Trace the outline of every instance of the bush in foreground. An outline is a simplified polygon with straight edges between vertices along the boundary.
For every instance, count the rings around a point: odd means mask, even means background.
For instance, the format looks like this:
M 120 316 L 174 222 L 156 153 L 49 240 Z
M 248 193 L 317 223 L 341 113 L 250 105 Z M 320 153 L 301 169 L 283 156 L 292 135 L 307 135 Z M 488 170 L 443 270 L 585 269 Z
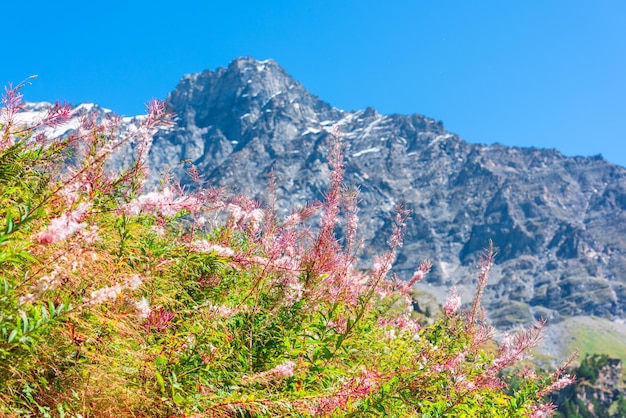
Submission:
M 543 416 L 553 409 L 543 401 L 545 394 L 572 382 L 561 370 L 545 376 L 520 367 L 514 391 L 500 378 L 502 371 L 518 363 L 540 339 L 541 325 L 513 334 L 497 345 L 481 315 L 480 299 L 495 252 L 486 249 L 472 306 L 460 312 L 460 299 L 452 288 L 441 319 L 424 328 L 411 316 L 410 289 L 430 270 L 429 262 L 421 262 L 410 282 L 397 281 L 390 272 L 408 215 L 399 207 L 388 252 L 376 258 L 370 272 L 357 271 L 353 266 L 358 245 L 357 193 L 343 189 L 342 147 L 336 135 L 329 135 L 330 186 L 324 200 L 293 211 L 286 219 L 279 219 L 272 206 L 264 208 L 245 196 L 228 196 L 222 190 L 198 186 L 189 192 L 169 183 L 147 194 L 143 188 L 145 159 L 155 132 L 172 124 L 162 102 L 150 102 L 147 115 L 123 130 L 118 117 L 98 119 L 85 112 L 67 136 L 55 137 L 52 129 L 77 117 L 68 105 L 55 104 L 33 122 L 19 119 L 23 104 L 19 88 L 7 88 L 0 111 L 0 320 L 0 411 L 6 416 L 174 416 L 178 417 L 285 416 Z M 110 172 L 107 167 L 115 153 L 132 151 L 135 158 L 120 171 Z M 342 241 L 334 234 L 339 225 L 345 228 Z M 319 213 L 319 222 L 312 226 L 311 217 Z

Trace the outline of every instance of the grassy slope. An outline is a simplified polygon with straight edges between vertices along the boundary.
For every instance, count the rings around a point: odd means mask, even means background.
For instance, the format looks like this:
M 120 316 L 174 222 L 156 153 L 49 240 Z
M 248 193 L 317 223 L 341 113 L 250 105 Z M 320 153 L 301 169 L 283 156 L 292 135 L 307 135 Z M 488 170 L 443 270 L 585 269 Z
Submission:
M 626 365 L 626 324 L 622 321 L 613 321 L 597 317 L 581 316 L 567 318 L 561 322 L 547 326 L 544 339 L 536 351 L 538 359 L 554 358 L 562 360 L 576 350 L 580 353 L 579 358 L 584 358 L 585 354 L 601 353 L 620 359 Z

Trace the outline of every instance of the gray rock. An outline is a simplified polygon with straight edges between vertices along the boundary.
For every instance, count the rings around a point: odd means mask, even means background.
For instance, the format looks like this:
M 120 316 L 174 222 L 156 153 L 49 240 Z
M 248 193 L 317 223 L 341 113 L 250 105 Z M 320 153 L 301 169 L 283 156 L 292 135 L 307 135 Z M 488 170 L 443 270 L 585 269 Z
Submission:
M 500 250 L 483 300 L 489 312 L 505 312 L 511 324 L 532 319 L 537 313 L 554 318 L 575 314 L 595 315 L 607 318 L 626 317 L 626 170 L 597 157 L 565 157 L 557 150 L 470 144 L 445 129 L 442 123 L 422 115 L 382 115 L 373 109 L 346 111 L 335 109 L 310 93 L 272 60 L 260 62 L 250 58 L 238 58 L 225 68 L 184 76 L 167 100 L 177 116 L 177 126 L 157 136 L 149 157 L 153 182 L 166 171 L 184 183 L 192 183 L 185 173 L 189 162 L 197 167 L 207 185 L 221 186 L 264 200 L 268 190 L 268 174 L 273 171 L 276 177 L 277 207 L 284 211 L 322 196 L 328 186 L 327 139 L 334 125 L 339 125 L 345 150 L 346 183 L 360 189 L 361 236 L 365 241 L 361 264 L 365 267 L 373 254 L 385 251 L 395 205 L 401 202 L 414 212 L 394 268 L 400 277 L 409 278 L 421 259 L 432 259 L 435 267 L 420 288 L 444 298 L 448 287 L 454 283 L 464 290 L 464 302 L 470 302 L 480 255 L 491 239 Z M 505 304 L 515 302 L 511 306 L 524 307 L 515 318 Z

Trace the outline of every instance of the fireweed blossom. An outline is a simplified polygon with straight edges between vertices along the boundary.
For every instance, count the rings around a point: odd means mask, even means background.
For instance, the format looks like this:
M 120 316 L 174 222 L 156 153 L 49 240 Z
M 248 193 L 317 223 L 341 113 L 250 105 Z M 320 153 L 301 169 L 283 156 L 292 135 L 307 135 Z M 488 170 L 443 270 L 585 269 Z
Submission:
M 193 251 L 205 253 L 215 253 L 219 256 L 224 257 L 232 257 L 235 255 L 235 251 L 230 248 L 226 247 L 216 244 L 211 244 L 206 240 L 199 240 L 193 242 L 190 247 Z
M 52 244 L 66 239 L 87 226 L 87 223 L 81 221 L 87 211 L 91 207 L 91 203 L 82 201 L 76 209 L 60 216 L 60 217 L 53 219 L 45 230 L 36 236 L 37 241 L 42 244 Z
M 86 300 L 85 304 L 94 306 L 99 305 L 105 302 L 115 300 L 122 291 L 123 291 L 124 287 L 119 284 L 115 284 L 115 285 L 102 288 L 91 292 L 90 297 Z
M 152 330 L 157 331 L 162 331 L 168 328 L 171 322 L 174 318 L 175 314 L 162 308 L 151 311 L 146 321 L 143 326 L 148 332 Z
M 231 308 L 223 305 L 214 305 L 207 301 L 201 305 L 193 306 L 193 310 L 204 309 L 214 316 L 226 319 L 231 317 L 237 313 L 238 313 L 239 309 L 235 308 Z
M 396 290 L 403 294 L 408 294 L 416 283 L 422 280 L 430 271 L 432 267 L 432 264 L 430 260 L 426 260 L 421 262 L 418 268 L 414 273 L 410 280 L 406 282 L 401 282 L 396 286 Z
M 234 203 L 230 203 L 226 206 L 225 210 L 231 213 L 228 221 L 231 226 L 243 229 L 246 226 L 250 226 L 254 232 L 256 231 L 265 218 L 265 214 L 264 210 L 257 207 L 257 203 L 253 201 L 239 197 L 240 202 Z
M 328 394 L 315 399 L 311 399 L 303 402 L 295 402 L 296 406 L 301 412 L 315 416 L 326 416 L 331 414 L 335 411 L 345 409 L 349 403 L 366 397 L 377 391 L 384 377 L 374 371 L 369 371 L 363 367 L 360 371 L 360 375 L 351 378 L 346 381 L 333 393 Z
M 108 286 L 91 292 L 90 297 L 84 301 L 85 305 L 90 306 L 94 306 L 99 305 L 108 301 L 114 301 L 125 290 L 136 290 L 142 285 L 145 280 L 145 276 L 138 274 L 133 274 L 124 280 L 123 284 L 116 283 L 112 286 Z M 147 302 L 147 301 L 142 305 L 143 307 Z
M 126 282 L 127 286 L 130 290 L 135 290 L 139 288 L 143 283 L 145 281 L 145 277 L 139 274 L 133 274 L 128 278 Z
M 2 99 L 2 107 L 0 107 L 0 152 L 6 149 L 25 138 L 34 138 L 35 142 L 41 143 L 47 137 L 46 132 L 66 122 L 71 116 L 71 105 L 56 103 L 42 112 L 40 117 L 35 120 L 24 120 L 20 114 L 24 109 L 23 95 L 19 91 L 26 85 L 23 83 L 15 87 L 10 84 L 5 89 Z M 32 134 L 24 136 L 24 133 Z
M 292 306 L 301 300 L 303 296 L 304 288 L 304 283 L 300 281 L 298 277 L 289 274 L 283 282 L 284 296 L 283 302 L 284 306 Z
M 145 213 L 155 215 L 160 215 L 166 217 L 171 217 L 184 210 L 194 213 L 198 211 L 202 205 L 202 199 L 194 195 L 185 195 L 177 197 L 170 187 L 166 187 L 162 192 L 151 192 L 140 196 L 129 203 L 120 207 L 121 212 L 129 215 L 136 216 L 141 213 Z
M 0 124 L 3 128 L 2 136 L 0 144 L 0 150 L 3 150 L 13 145 L 14 141 L 12 130 L 16 115 L 23 109 L 23 101 L 22 99 L 23 95 L 19 92 L 20 86 L 14 88 L 10 83 L 9 86 L 5 88 L 5 92 L 2 99 L 3 108 L 0 108 Z
M 93 190 L 93 186 L 85 177 L 85 176 L 78 173 L 72 168 L 68 168 L 68 175 L 71 175 L 72 180 L 65 184 L 63 188 L 59 190 L 58 194 L 64 198 L 67 206 L 71 206 L 80 199 L 81 195 L 89 195 Z
M 444 312 L 446 316 L 452 316 L 457 312 L 461 305 L 461 298 L 458 294 L 455 286 L 452 286 L 444 308 Z
M 136 310 L 138 316 L 143 319 L 147 319 L 149 318 L 152 311 L 149 304 L 148 300 L 144 297 L 139 301 L 135 302 L 134 306 Z
M 242 379 L 242 384 L 265 383 L 269 383 L 275 381 L 281 380 L 288 377 L 292 377 L 294 374 L 295 363 L 292 361 L 287 361 L 271 369 Z

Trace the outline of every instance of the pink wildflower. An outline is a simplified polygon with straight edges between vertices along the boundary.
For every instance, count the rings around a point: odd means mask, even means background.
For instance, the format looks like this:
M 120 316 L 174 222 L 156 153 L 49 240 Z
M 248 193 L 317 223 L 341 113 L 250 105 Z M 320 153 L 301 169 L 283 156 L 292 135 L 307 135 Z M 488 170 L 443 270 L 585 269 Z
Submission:
M 407 282 L 398 286 L 398 290 L 402 293 L 407 293 L 411 290 L 415 283 L 422 280 L 426 274 L 430 271 L 432 267 L 432 263 L 428 260 L 421 262 L 418 268 L 414 273 L 411 279 Z
M 285 220 L 281 226 L 283 228 L 291 228 L 305 221 L 310 218 L 314 215 L 319 212 L 322 206 L 320 202 L 308 204 L 307 205 L 297 210 L 294 210 Z
M 351 252 L 356 249 L 354 248 L 357 244 L 356 239 L 359 219 L 358 216 L 358 191 L 355 191 L 344 196 L 345 203 L 344 204 L 347 212 L 346 215 L 346 237 L 345 252 L 349 254 Z
M 41 277 L 37 280 L 37 289 L 39 293 L 41 293 L 56 288 L 61 281 L 57 276 L 59 272 L 55 268 L 49 275 L 45 275 Z
M 80 193 L 89 194 L 92 190 L 92 186 L 90 182 L 86 180 L 83 176 L 72 173 L 72 169 L 68 169 L 68 173 L 73 174 L 72 178 L 60 191 L 59 189 L 59 194 L 65 199 L 66 205 L 71 206 L 80 199 Z
M 132 137 L 137 144 L 136 151 L 138 161 L 143 165 L 146 159 L 153 142 L 153 138 L 159 129 L 166 129 L 174 125 L 173 116 L 175 115 L 169 113 L 166 108 L 165 102 L 155 99 L 151 99 L 146 105 L 148 113 L 143 119 L 143 123 L 139 123 L 132 133 Z
M 123 206 L 122 209 L 128 214 L 136 216 L 142 212 L 153 213 L 155 214 L 160 212 L 165 215 L 170 214 L 170 206 L 173 201 L 173 194 L 169 188 L 165 188 L 162 192 L 151 192 L 140 196 L 128 204 Z
M 434 371 L 440 373 L 438 372 L 448 371 L 454 373 L 456 368 L 460 365 L 464 363 L 466 359 L 466 356 L 464 352 L 462 352 L 451 358 L 447 358 L 441 363 L 433 366 Z
M 244 227 L 245 225 L 249 225 L 255 232 L 265 217 L 265 211 L 258 207 L 258 202 L 256 202 L 243 196 L 240 196 L 236 199 L 237 203 L 230 203 L 226 206 L 226 210 L 230 213 L 229 223 L 240 228 Z
M 57 101 L 53 106 L 48 109 L 39 123 L 39 125 L 48 127 L 52 127 L 57 126 L 62 124 L 71 118 L 71 106 L 65 103 L 61 104 Z
M 292 361 L 288 361 L 264 372 L 258 373 L 249 377 L 245 377 L 242 381 L 243 384 L 266 383 L 281 380 L 285 378 L 293 376 L 294 374 L 295 363 Z
M 106 287 L 100 289 L 95 291 L 92 291 L 89 299 L 85 303 L 93 306 L 101 304 L 107 301 L 111 301 L 116 299 L 119 294 L 121 293 L 124 288 L 122 285 L 116 284 L 114 286 Z
M 403 233 L 406 226 L 406 222 L 409 216 L 410 211 L 406 209 L 400 204 L 398 204 L 395 209 L 396 213 L 394 223 L 392 229 L 392 233 L 388 241 L 389 246 L 394 252 L 397 248 L 401 248 L 403 244 Z
M 168 217 L 173 216 L 183 210 L 186 210 L 192 213 L 197 212 L 200 208 L 202 204 L 202 200 L 198 196 L 192 195 L 184 195 L 176 198 L 174 192 L 168 187 L 160 192 L 151 192 L 138 197 L 138 198 L 120 208 L 125 213 L 136 216 L 143 212 Z
M 143 319 L 148 319 L 152 311 L 149 304 L 148 300 L 144 297 L 139 301 L 135 302 L 135 308 L 139 317 Z
M 239 311 L 235 308 L 231 308 L 223 305 L 213 305 L 209 303 L 207 306 L 209 311 L 213 314 L 220 317 L 225 318 L 229 318 L 236 314 Z
M 77 209 L 52 220 L 45 231 L 37 234 L 36 238 L 39 243 L 48 244 L 59 242 L 71 236 L 75 233 L 85 228 L 88 224 L 79 222 L 85 213 L 91 206 L 91 204 L 87 202 L 82 202 Z
M 490 240 L 490 245 L 484 252 L 479 264 L 480 269 L 478 279 L 478 283 L 469 318 L 469 322 L 472 326 L 475 325 L 478 318 L 477 316 L 480 309 L 480 301 L 488 280 L 489 273 L 493 264 L 496 253 L 496 249 Z
M 235 251 L 230 248 L 215 244 L 211 244 L 204 240 L 194 241 L 191 245 L 190 250 L 205 253 L 215 253 L 222 257 L 232 257 L 235 255 Z
M 0 108 L 0 126 L 2 126 L 2 135 L 0 138 L 0 152 L 14 144 L 14 133 L 12 130 L 16 115 L 23 109 L 23 103 L 22 99 L 23 95 L 19 93 L 19 90 L 23 85 L 18 86 L 15 88 L 10 84 L 5 88 L 5 92 L 2 98 L 2 103 L 3 107 Z
M 293 376 L 294 372 L 295 363 L 292 361 L 288 361 L 275 367 L 269 371 L 275 378 L 280 379 Z
M 389 335 L 396 336 L 396 332 L 398 332 L 402 335 L 406 335 L 410 337 L 415 340 L 419 337 L 419 332 L 421 328 L 418 322 L 411 318 L 406 315 L 401 315 L 396 318 L 380 318 L 378 321 L 378 325 L 381 327 L 390 327 L 392 328 L 388 331 Z
M 557 391 L 573 384 L 576 383 L 576 378 L 572 375 L 566 375 L 568 376 L 563 376 L 558 379 L 552 383 L 547 387 L 538 393 L 538 396 L 543 396 L 547 394 L 552 392 Z
M 348 318 L 341 316 L 342 317 L 337 317 L 336 320 L 331 320 L 327 321 L 326 325 L 327 329 L 331 329 L 336 333 L 341 334 L 346 332 L 348 323 L 347 322 Z
M 553 413 L 555 408 L 554 405 L 550 404 L 540 404 L 538 405 L 534 405 L 531 407 L 530 416 L 532 418 L 544 418 L 552 416 Z
M 168 328 L 175 315 L 173 312 L 170 312 L 162 308 L 151 311 L 144 326 L 147 331 L 154 330 L 158 331 L 162 331 Z
M 531 348 L 536 347 L 542 338 L 543 322 L 527 330 L 523 330 L 512 334 L 507 335 L 503 338 L 500 349 L 497 356 L 493 362 L 494 366 L 500 369 L 521 360 L 529 355 L 528 352 Z
M 174 123 L 171 117 L 171 114 L 169 114 L 164 101 L 156 99 L 151 99 L 146 105 L 148 112 L 146 120 L 146 125 L 151 128 L 158 124 L 160 128 L 168 127 L 174 125 Z
M 283 302 L 285 306 L 292 306 L 296 303 L 302 299 L 304 288 L 304 283 L 300 281 L 298 277 L 293 275 L 289 275 L 287 280 L 284 280 L 283 283 L 284 298 Z
M 292 213 L 292 214 L 288 216 L 285 220 L 282 225 L 283 228 L 290 228 L 302 222 L 302 219 L 299 213 Z
M 139 288 L 143 283 L 145 279 L 145 277 L 139 274 L 133 274 L 127 281 L 127 287 L 132 290 L 135 290 Z
M 302 411 L 315 416 L 326 416 L 337 410 L 344 410 L 350 402 L 365 398 L 377 390 L 380 385 L 381 376 L 373 372 L 362 369 L 360 375 L 350 379 L 345 383 L 334 393 L 313 400 L 313 402 L 308 402 L 298 406 Z
M 456 286 L 451 286 L 450 293 L 447 299 L 446 303 L 444 307 L 444 312 L 447 317 L 454 315 L 457 312 L 461 305 L 461 297 L 457 294 Z
M 373 265 L 372 270 L 372 276 L 378 279 L 383 278 L 387 275 L 392 266 L 393 261 L 396 255 L 390 251 L 381 256 L 375 256 Z
M 32 293 L 29 293 L 27 294 L 18 298 L 20 304 L 32 303 L 33 302 L 36 300 L 36 296 Z

